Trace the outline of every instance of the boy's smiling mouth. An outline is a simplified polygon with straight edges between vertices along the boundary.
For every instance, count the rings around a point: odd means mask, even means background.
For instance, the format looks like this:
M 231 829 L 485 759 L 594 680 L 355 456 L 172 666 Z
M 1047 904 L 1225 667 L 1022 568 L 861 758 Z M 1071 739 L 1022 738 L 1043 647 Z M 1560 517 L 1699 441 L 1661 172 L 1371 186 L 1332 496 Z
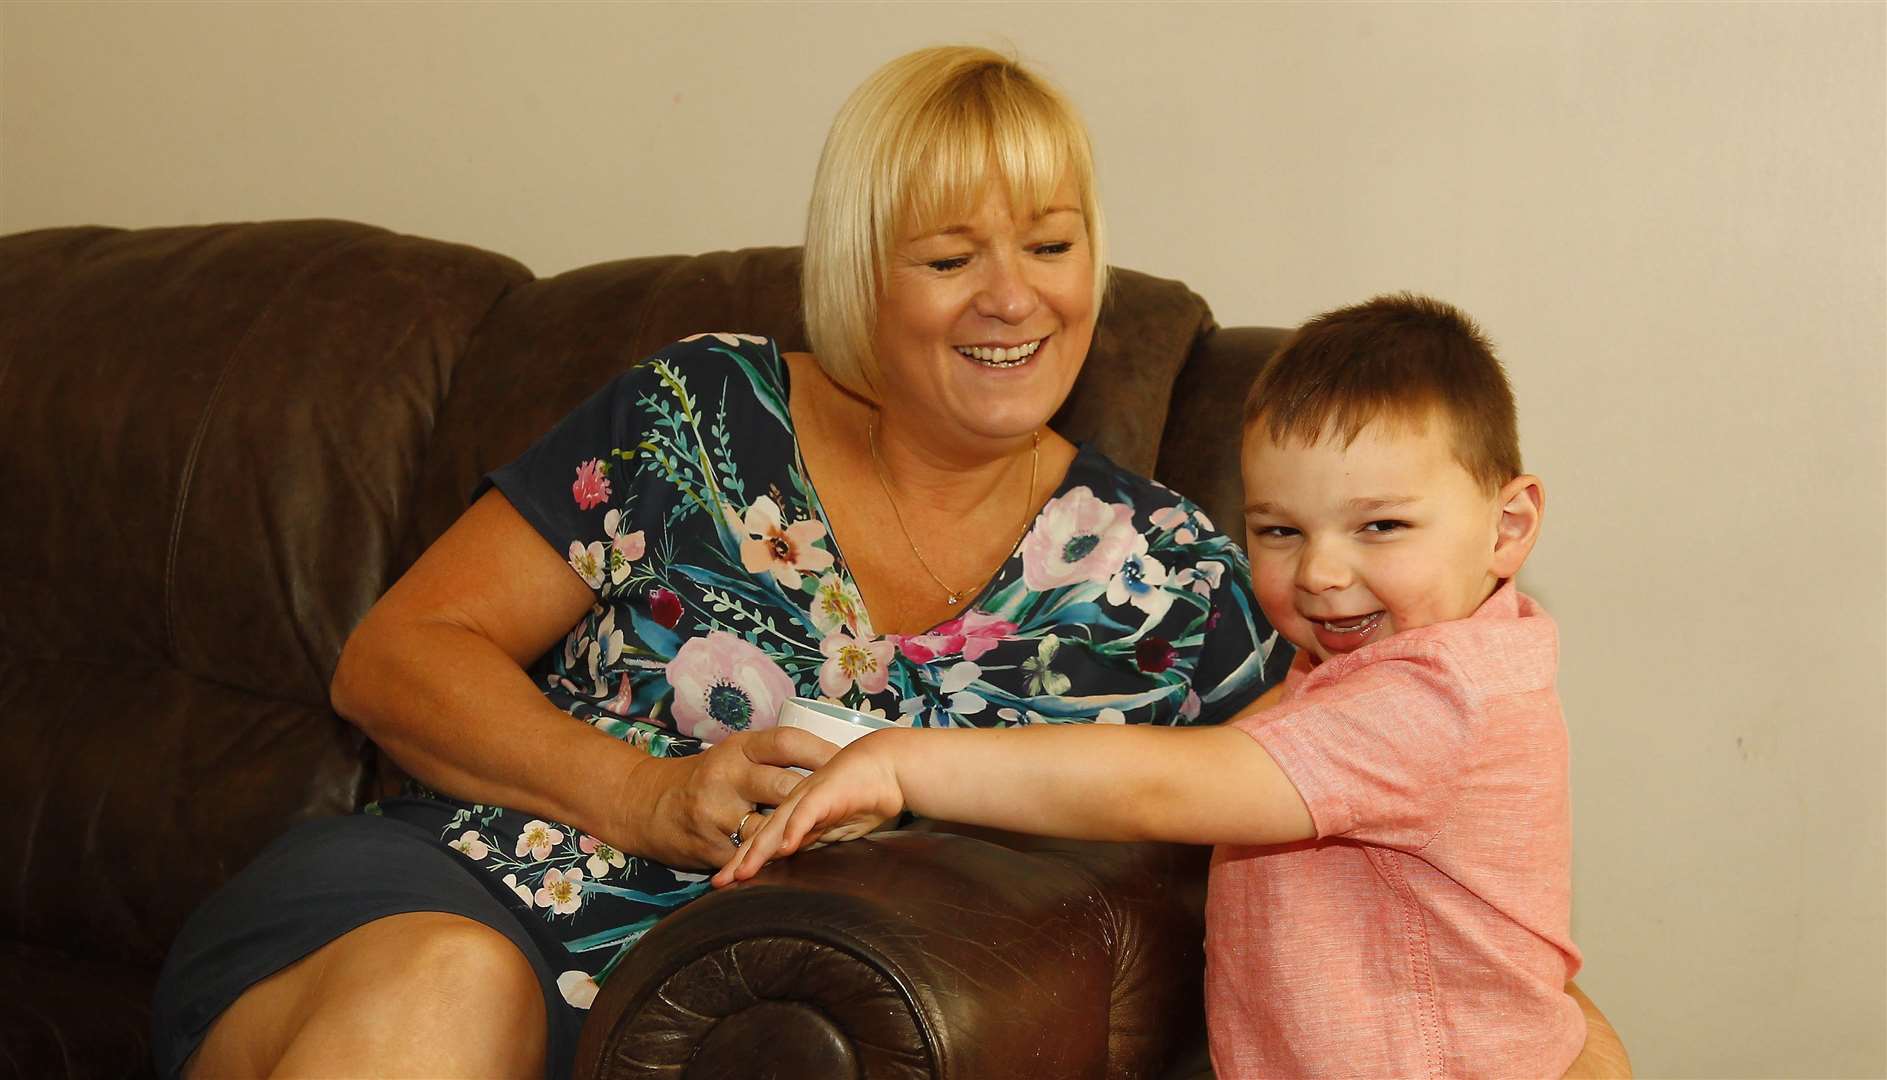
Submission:
M 1310 623 L 1311 634 L 1326 658 L 1356 651 L 1376 640 L 1376 633 L 1390 613 L 1386 610 L 1377 610 L 1365 616 L 1314 617 L 1304 615 L 1304 620 Z
M 1312 619 L 1320 626 L 1331 633 L 1342 634 L 1366 634 L 1380 623 L 1385 613 L 1380 610 L 1369 614 L 1350 618 L 1330 619 Z
M 1330 618 L 1303 616 L 1311 627 L 1316 642 L 1326 656 L 1353 652 L 1371 642 L 1386 618 L 1386 610 L 1378 610 L 1364 615 Z

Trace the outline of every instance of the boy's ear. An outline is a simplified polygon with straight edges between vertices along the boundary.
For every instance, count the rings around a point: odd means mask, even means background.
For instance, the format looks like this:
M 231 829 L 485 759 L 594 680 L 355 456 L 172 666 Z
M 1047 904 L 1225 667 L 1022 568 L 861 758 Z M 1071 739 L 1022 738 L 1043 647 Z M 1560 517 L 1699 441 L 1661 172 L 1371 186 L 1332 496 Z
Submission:
M 1543 483 L 1536 475 L 1522 474 L 1506 483 L 1498 494 L 1500 513 L 1490 571 L 1499 579 L 1509 579 L 1515 576 L 1528 557 L 1539 535 L 1543 517 L 1544 503 Z

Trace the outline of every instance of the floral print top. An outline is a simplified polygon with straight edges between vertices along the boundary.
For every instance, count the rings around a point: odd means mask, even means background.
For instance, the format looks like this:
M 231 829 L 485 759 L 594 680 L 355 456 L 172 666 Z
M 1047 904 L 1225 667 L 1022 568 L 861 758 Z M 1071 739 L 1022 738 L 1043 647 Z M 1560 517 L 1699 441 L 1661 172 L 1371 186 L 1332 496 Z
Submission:
M 873 628 L 802 465 L 788 405 L 788 368 L 768 339 L 723 333 L 690 337 L 627 371 L 578 408 L 520 458 L 487 477 L 596 592 L 594 608 L 529 672 L 550 699 L 575 718 L 656 755 L 691 755 L 733 732 L 766 728 L 791 696 L 823 697 L 913 726 L 993 726 L 1040 723 L 1214 723 L 1230 717 L 1282 676 L 1290 658 L 1252 601 L 1246 555 L 1187 500 L 1084 447 L 1009 559 L 959 616 L 916 636 L 880 635 Z M 470 804 L 415 786 L 380 811 L 427 826 L 524 911 L 570 1005 L 587 1008 L 600 982 L 656 919 L 707 890 L 705 876 L 630 856 L 568 825 L 499 807 Z

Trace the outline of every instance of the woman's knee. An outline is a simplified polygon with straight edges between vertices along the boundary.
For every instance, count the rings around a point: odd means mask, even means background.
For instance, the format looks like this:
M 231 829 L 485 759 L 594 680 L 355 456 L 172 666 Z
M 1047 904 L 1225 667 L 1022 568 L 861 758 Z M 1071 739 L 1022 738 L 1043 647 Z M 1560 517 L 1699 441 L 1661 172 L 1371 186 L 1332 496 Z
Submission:
M 381 1009 L 395 1013 L 409 1013 L 433 1008 L 464 1009 L 485 1006 L 510 1012 L 542 1011 L 542 990 L 531 962 L 505 934 L 472 919 L 446 913 L 416 912 L 382 918 L 336 941 L 348 946 L 327 959 L 318 981 L 326 990 L 374 1002 Z
M 507 936 L 474 920 L 446 913 L 418 912 L 386 917 L 359 927 L 247 990 L 212 1026 L 189 1070 L 192 1077 L 287 1068 L 296 1072 L 344 1071 L 350 1062 L 385 1069 L 408 1057 L 452 1071 L 452 1061 L 462 1056 L 504 1070 L 499 1063 L 514 1059 L 525 1072 L 541 1067 L 547 1026 L 543 992 L 531 962 Z

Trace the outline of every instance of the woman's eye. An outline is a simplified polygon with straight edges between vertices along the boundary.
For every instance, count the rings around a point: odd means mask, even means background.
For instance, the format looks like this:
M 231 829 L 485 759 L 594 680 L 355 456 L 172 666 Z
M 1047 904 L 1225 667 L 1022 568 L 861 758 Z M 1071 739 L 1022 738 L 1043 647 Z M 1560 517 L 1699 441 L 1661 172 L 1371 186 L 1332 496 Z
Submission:
M 1408 528 L 1408 522 L 1394 520 L 1371 521 L 1363 526 L 1363 532 L 1385 534 Z
M 947 272 L 962 268 L 968 261 L 968 256 L 956 256 L 947 258 L 932 260 L 926 264 L 930 269 L 940 272 Z
M 1073 243 L 1068 241 L 1057 241 L 1036 245 L 1034 250 L 1037 255 L 1050 256 L 1065 254 L 1073 249 Z

